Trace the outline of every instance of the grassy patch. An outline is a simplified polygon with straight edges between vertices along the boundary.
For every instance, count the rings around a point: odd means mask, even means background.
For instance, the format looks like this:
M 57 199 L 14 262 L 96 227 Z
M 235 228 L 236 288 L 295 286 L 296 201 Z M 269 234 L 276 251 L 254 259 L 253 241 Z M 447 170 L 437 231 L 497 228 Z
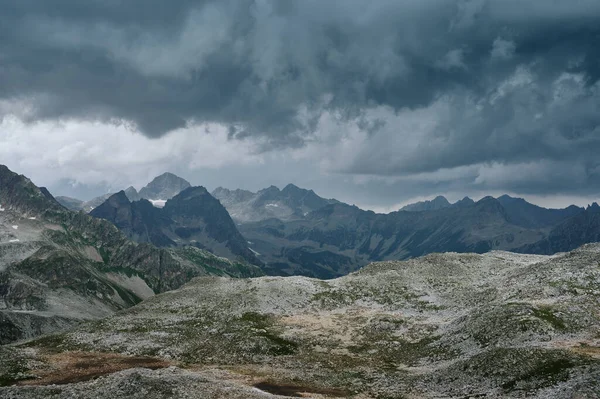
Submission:
M 541 307 L 539 308 L 534 308 L 533 311 L 534 316 L 547 322 L 553 326 L 557 330 L 565 330 L 567 327 L 565 323 L 561 318 L 554 314 L 550 307 Z

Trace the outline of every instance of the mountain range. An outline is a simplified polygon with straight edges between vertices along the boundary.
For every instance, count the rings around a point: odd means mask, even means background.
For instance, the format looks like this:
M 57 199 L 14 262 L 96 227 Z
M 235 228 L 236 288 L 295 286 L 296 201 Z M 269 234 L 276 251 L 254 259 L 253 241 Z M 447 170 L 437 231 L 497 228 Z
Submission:
M 333 278 L 356 270 L 373 261 L 407 259 L 434 252 L 472 252 L 481 253 L 496 249 L 520 252 L 549 254 L 571 250 L 585 243 L 597 241 L 600 237 L 595 204 L 586 209 L 575 206 L 559 209 L 547 209 L 507 195 L 496 198 L 487 196 L 476 202 L 468 197 L 451 204 L 444 196 L 408 205 L 395 212 L 379 214 L 337 201 L 320 197 L 315 192 L 290 184 L 281 190 L 274 186 L 256 192 L 218 188 L 210 194 L 203 188 L 196 188 L 205 200 L 197 203 L 192 218 L 180 208 L 177 193 L 189 183 L 171 174 L 164 174 L 153 180 L 140 194 L 173 198 L 161 203 L 144 201 L 133 188 L 115 195 L 96 206 L 90 215 L 111 221 L 130 238 L 138 242 L 148 242 L 161 247 L 175 247 L 179 245 L 194 245 L 225 257 L 263 266 L 263 270 L 272 275 L 303 275 L 321 278 Z
M 336 277 L 358 269 L 372 261 L 406 259 L 434 252 L 472 252 L 481 253 L 496 249 L 533 253 L 551 253 L 568 251 L 588 242 L 597 240 L 599 230 L 593 212 L 573 206 L 563 209 L 546 209 L 529 203 L 522 199 L 505 196 L 497 198 L 486 197 L 476 202 L 467 198 L 453 204 L 433 209 L 431 204 L 420 205 L 388 214 L 379 214 L 342 203 L 329 204 L 294 220 L 282 220 L 273 218 L 239 224 L 238 229 L 252 244 L 252 249 L 261 254 L 260 259 L 266 263 L 268 273 L 285 275 L 299 274 L 323 278 Z M 434 202 L 438 204 L 448 202 L 441 199 Z M 572 238 L 563 238 L 568 231 Z M 550 237 L 552 244 L 543 244 Z M 428 210 L 416 210 L 421 207 Z

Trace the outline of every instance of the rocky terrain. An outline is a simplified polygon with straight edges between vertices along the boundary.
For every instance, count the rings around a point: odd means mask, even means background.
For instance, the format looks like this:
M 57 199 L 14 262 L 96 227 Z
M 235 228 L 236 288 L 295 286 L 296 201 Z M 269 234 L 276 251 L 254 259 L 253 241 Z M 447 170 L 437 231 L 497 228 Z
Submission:
M 406 261 L 377 262 L 345 277 L 327 281 L 301 277 L 266 277 L 247 279 L 202 276 L 179 289 L 149 298 L 139 304 L 105 319 L 81 325 L 70 331 L 3 348 L 0 381 L 9 386 L 0 389 L 0 397 L 104 397 L 108 391 L 112 397 L 265 397 L 271 394 L 285 396 L 379 398 L 527 398 L 597 398 L 600 392 L 600 244 L 589 244 L 571 252 L 550 256 L 526 255 L 497 251 L 481 254 L 433 254 Z
M 91 216 L 109 221 L 119 228 L 128 238 L 141 243 L 151 243 L 160 247 L 179 247 L 189 245 L 208 250 L 217 255 L 257 265 L 262 265 L 255 253 L 251 251 L 245 238 L 241 235 L 226 209 L 203 187 L 189 187 L 165 202 L 164 207 L 156 207 L 150 201 L 143 199 L 131 202 L 125 192 L 121 191 L 90 212 Z
M 194 277 L 208 274 L 242 276 L 262 276 L 262 271 L 255 266 L 218 257 L 206 251 L 192 247 L 182 247 L 175 249 L 160 249 L 148 244 L 139 244 L 129 240 L 111 223 L 64 209 L 45 189 L 37 187 L 28 179 L 0 165 L 0 344 L 59 330 L 85 320 L 101 318 L 133 305 L 154 294 L 179 287 Z

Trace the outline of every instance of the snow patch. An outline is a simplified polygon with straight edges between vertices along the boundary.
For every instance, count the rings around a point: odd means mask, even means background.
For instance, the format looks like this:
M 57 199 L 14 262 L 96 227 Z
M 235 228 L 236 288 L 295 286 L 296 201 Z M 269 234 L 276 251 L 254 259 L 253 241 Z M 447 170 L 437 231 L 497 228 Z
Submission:
M 267 204 L 266 203 L 266 207 L 277 207 L 278 209 L 279 205 L 280 204 L 271 203 Z
M 0 212 L 4 212 L 5 211 L 5 207 L 4 209 L 0 204 Z
M 162 208 L 165 206 L 166 202 L 166 200 L 160 200 L 162 199 L 154 200 L 150 199 L 149 201 L 151 202 L 153 206 L 158 208 Z
M 36 217 L 30 217 L 27 219 L 32 220 L 36 220 Z
M 251 248 L 249 248 L 251 252 L 252 251 L 256 256 L 261 256 L 261 254 Z
M 12 239 L 8 241 L 10 242 L 8 243 L 13 243 L 21 241 L 18 239 Z
M 12 228 L 16 230 L 17 230 L 19 226 L 17 225 L 12 225 Z

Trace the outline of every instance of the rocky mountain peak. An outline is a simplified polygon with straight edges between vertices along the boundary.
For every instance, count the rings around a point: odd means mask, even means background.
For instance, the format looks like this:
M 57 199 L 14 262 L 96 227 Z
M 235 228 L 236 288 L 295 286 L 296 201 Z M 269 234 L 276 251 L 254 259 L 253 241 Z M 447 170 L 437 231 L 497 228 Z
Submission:
M 26 177 L 13 172 L 6 166 L 0 164 L 0 207 L 7 209 L 13 209 L 19 212 L 34 215 L 40 215 L 47 211 L 63 211 L 64 207 L 58 203 L 56 199 L 44 188 L 39 188 Z
M 588 206 L 586 210 L 589 211 L 596 213 L 596 212 L 600 212 L 600 207 L 597 202 L 593 202 L 592 204 Z
M 471 197 L 465 196 L 464 198 L 460 200 L 453 204 L 454 206 L 461 207 L 466 207 L 471 206 L 475 204 L 475 201 L 470 198 Z
M 406 211 L 415 212 L 424 211 L 428 211 L 441 209 L 449 207 L 451 205 L 447 199 L 443 196 L 438 196 L 431 200 L 421 201 L 416 203 L 410 204 L 403 207 L 399 210 Z
M 124 191 L 126 195 L 129 199 L 131 201 L 136 201 L 140 199 L 140 196 L 137 190 L 132 186 L 131 186 L 124 190 Z
M 141 198 L 152 199 L 160 199 L 165 200 L 170 199 L 184 190 L 192 186 L 187 180 L 168 172 L 154 178 L 150 183 L 140 190 L 139 195 Z

